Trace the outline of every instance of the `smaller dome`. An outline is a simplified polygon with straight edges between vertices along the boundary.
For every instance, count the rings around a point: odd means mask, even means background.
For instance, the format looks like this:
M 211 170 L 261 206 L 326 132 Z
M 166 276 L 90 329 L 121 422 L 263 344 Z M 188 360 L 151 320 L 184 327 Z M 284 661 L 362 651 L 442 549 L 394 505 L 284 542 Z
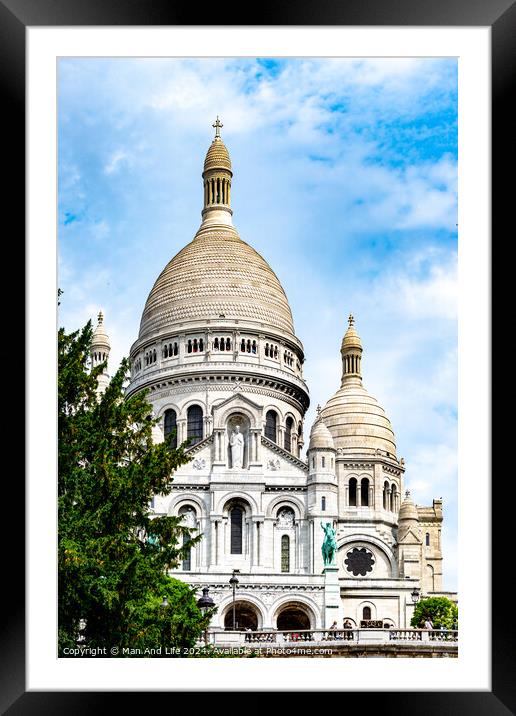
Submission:
M 318 418 L 312 428 L 310 436 L 309 449 L 319 448 L 335 450 L 333 439 L 330 432 L 321 418 Z
M 231 162 L 228 150 L 220 137 L 221 136 L 216 136 L 209 148 L 204 163 L 204 172 L 215 169 L 231 170 Z
M 399 515 L 399 522 L 404 521 L 419 521 L 419 517 L 417 509 L 410 497 L 410 491 L 407 490 L 405 494 L 405 498 L 402 503 L 400 508 Z

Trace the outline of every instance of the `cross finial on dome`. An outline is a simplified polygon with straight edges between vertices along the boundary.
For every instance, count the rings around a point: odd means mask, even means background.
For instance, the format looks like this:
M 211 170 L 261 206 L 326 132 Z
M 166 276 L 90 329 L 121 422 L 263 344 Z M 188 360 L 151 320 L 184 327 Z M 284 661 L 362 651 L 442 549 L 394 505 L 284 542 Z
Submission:
M 350 328 L 354 323 L 355 321 L 353 316 L 350 312 L 348 319 L 348 321 Z
M 409 489 L 407 489 L 405 493 L 405 498 L 408 499 L 410 498 L 410 494 L 411 494 Z
M 101 324 L 103 323 L 103 315 L 102 311 L 99 311 L 98 316 L 98 323 Z
M 316 410 L 318 416 L 319 416 L 321 412 L 321 408 L 320 404 L 318 404 Z
M 223 125 L 220 121 L 218 115 L 217 116 L 215 123 L 212 125 L 215 129 L 215 138 L 220 137 L 220 128 L 224 127 L 223 126 Z

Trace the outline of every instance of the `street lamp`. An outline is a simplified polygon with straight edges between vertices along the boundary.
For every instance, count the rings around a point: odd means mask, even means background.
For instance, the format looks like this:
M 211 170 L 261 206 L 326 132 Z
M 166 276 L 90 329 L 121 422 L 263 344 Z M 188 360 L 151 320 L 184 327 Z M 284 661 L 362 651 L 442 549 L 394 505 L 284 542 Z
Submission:
M 163 625 L 161 630 L 162 650 L 162 657 L 166 652 L 166 647 L 167 647 L 165 635 L 166 623 L 166 613 L 169 606 L 168 600 L 166 596 L 164 596 L 162 601 L 160 605 L 160 612 L 162 620 Z
M 233 591 L 233 631 L 237 630 L 236 629 L 236 589 L 239 583 L 238 579 L 235 575 L 240 571 L 238 569 L 234 569 L 233 574 L 230 580 L 229 579 L 229 583 L 232 587 Z
M 209 595 L 209 587 L 204 587 L 202 596 L 197 602 L 197 606 L 201 611 L 204 615 L 215 606 L 213 599 Z M 208 628 L 206 625 L 204 633 L 205 644 L 208 645 Z
M 419 601 L 420 593 L 420 589 L 416 587 L 415 586 L 413 590 L 411 593 L 412 603 L 413 601 L 414 605 Z

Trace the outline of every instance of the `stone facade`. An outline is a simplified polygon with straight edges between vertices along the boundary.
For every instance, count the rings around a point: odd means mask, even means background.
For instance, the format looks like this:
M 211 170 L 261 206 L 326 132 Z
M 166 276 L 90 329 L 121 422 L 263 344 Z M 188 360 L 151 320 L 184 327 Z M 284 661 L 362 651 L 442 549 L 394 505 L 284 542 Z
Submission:
M 294 330 L 292 314 L 283 288 L 267 262 L 241 239 L 233 225 L 229 194 L 234 172 L 216 120 L 216 135 L 206 157 L 203 174 L 204 200 L 201 225 L 194 239 L 169 262 L 155 283 L 144 308 L 139 335 L 131 349 L 131 379 L 127 395 L 147 387 L 158 425 L 154 440 L 173 440 L 177 445 L 190 438 L 190 462 L 176 470 L 171 494 L 153 498 L 154 514 L 184 515 L 185 522 L 204 537 L 173 575 L 195 586 L 210 586 L 210 594 L 219 608 L 212 628 L 233 626 L 233 594 L 228 579 L 237 569 L 236 620 L 240 629 L 323 628 L 346 619 L 357 627 L 364 618 L 403 628 L 410 623 L 414 587 L 428 593 L 442 589 L 441 501 L 435 500 L 432 507 L 415 507 L 408 496 L 402 503 L 404 463 L 397 458 L 394 433 L 383 408 L 363 387 L 361 371 L 362 346 L 351 316 L 341 349 L 343 368 L 341 387 L 319 413 L 311 431 L 309 450 L 304 454 L 304 416 L 309 404 L 308 388 L 303 377 L 304 349 Z M 336 528 L 337 553 L 334 566 L 324 567 L 321 549 L 326 521 Z

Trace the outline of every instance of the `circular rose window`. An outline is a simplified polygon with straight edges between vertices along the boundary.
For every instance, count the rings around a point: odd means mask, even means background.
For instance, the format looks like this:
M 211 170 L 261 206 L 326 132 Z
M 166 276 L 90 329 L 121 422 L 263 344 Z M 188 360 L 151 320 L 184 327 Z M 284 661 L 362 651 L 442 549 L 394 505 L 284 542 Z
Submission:
M 348 571 L 349 572 L 353 573 L 354 576 L 363 576 L 372 571 L 375 561 L 373 555 L 365 548 L 355 548 L 347 553 L 347 557 L 344 561 Z

